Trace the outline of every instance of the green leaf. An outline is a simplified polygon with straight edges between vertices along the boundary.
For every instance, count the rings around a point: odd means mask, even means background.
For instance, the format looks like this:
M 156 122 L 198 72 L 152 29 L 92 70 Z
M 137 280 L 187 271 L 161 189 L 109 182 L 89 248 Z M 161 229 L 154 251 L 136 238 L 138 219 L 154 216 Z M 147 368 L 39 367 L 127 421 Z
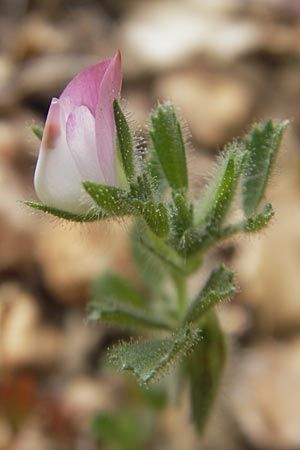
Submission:
M 224 178 L 228 178 L 227 170 L 231 171 L 231 177 L 233 173 L 232 167 L 235 165 L 232 161 L 237 150 L 237 146 L 233 145 L 228 148 L 226 152 L 218 156 L 216 164 L 214 169 L 214 173 L 211 175 L 206 187 L 203 192 L 201 192 L 200 200 L 197 203 L 195 207 L 195 222 L 198 226 L 203 228 L 207 224 L 207 220 L 211 215 L 217 201 L 219 193 L 221 189 L 222 184 L 224 184 Z
M 270 221 L 271 219 L 274 215 L 274 211 L 271 204 L 269 203 L 268 203 L 264 205 L 262 212 L 252 217 L 249 217 L 246 222 L 244 229 L 244 231 L 249 232 L 255 232 L 259 231 L 265 227 Z
M 141 398 L 141 400 L 147 409 L 153 410 L 157 413 L 165 409 L 168 403 L 168 394 L 166 391 L 165 386 L 161 385 L 154 385 L 148 386 L 150 385 L 139 384 L 141 385 L 136 385 L 138 389 L 138 392 Z
M 223 220 L 228 210 L 232 200 L 233 195 L 235 191 L 235 181 L 236 177 L 235 170 L 235 162 L 233 157 L 229 159 L 229 160 L 225 170 L 224 176 L 217 192 L 214 206 L 210 215 L 209 220 L 208 228 L 213 231 L 219 227 Z
M 157 236 L 153 235 L 149 239 L 141 237 L 140 241 L 140 245 L 144 246 L 146 250 L 156 256 L 168 269 L 172 269 L 179 273 L 187 275 L 193 271 L 197 267 L 193 260 L 191 265 L 189 261 L 180 257 L 179 254 L 161 239 L 157 238 Z
M 86 191 L 99 207 L 109 216 L 119 216 L 131 214 L 132 208 L 129 202 L 127 193 L 123 190 L 114 186 L 103 185 L 88 181 L 83 181 L 83 186 Z
M 142 420 L 143 418 L 141 411 L 135 412 L 127 408 L 123 411 L 111 412 L 99 412 L 95 417 L 92 423 L 92 434 L 94 438 L 102 444 L 104 441 L 106 449 L 123 450 L 139 450 L 144 448 L 151 434 L 151 427 L 149 427 L 149 418 L 147 415 L 147 420 Z
M 89 213 L 85 215 L 79 215 L 60 210 L 56 208 L 51 207 L 31 201 L 23 201 L 25 205 L 37 210 L 41 211 L 69 221 L 80 222 L 91 222 L 108 218 L 104 213 L 100 211 Z
M 228 213 L 232 204 L 236 192 L 238 187 L 238 182 L 248 156 L 248 153 L 241 154 L 236 144 L 231 144 L 226 153 L 226 156 L 219 163 L 215 175 L 210 183 L 203 201 L 199 206 L 196 213 L 196 222 L 200 231 L 202 227 L 201 238 L 197 240 L 193 239 L 195 231 L 191 228 L 192 238 L 185 236 L 186 242 L 191 242 L 192 246 L 188 251 L 192 253 L 199 249 L 210 246 L 219 236 L 220 228 Z
M 222 265 L 213 270 L 209 278 L 204 287 L 188 309 L 184 322 L 189 323 L 191 322 L 196 323 L 216 305 L 220 302 L 236 292 L 236 289 L 233 283 L 233 272 L 229 271 Z
M 141 175 L 137 176 L 136 182 L 131 182 L 130 185 L 130 198 L 133 200 L 138 200 L 142 202 L 152 201 L 153 200 L 154 190 L 155 189 L 152 182 L 151 178 L 149 178 L 148 173 L 144 172 Z
M 113 104 L 114 115 L 116 126 L 118 142 L 122 161 L 125 173 L 128 180 L 129 181 L 133 179 L 135 175 L 135 169 L 134 152 L 133 141 L 128 123 L 127 122 L 124 114 L 119 104 L 117 99 L 114 99 Z
M 216 173 L 208 187 L 205 195 L 195 212 L 195 218 L 196 226 L 191 227 L 185 231 L 180 240 L 178 247 L 178 251 L 183 255 L 190 256 L 212 245 L 218 239 L 220 232 L 220 228 L 229 210 L 234 198 L 238 185 L 238 181 L 245 156 L 243 157 L 239 154 L 236 146 L 232 145 L 228 150 L 225 158 L 219 164 Z
M 145 329 L 160 330 L 170 330 L 171 328 L 169 324 L 151 316 L 149 312 L 145 313 L 126 306 L 117 302 L 112 302 L 104 301 L 103 303 L 99 302 L 93 302 L 88 305 L 88 320 L 95 322 L 107 322 L 116 324 L 131 329 L 139 328 L 145 330 Z
M 237 182 L 235 163 L 234 157 L 230 157 L 226 166 L 223 177 L 216 193 L 212 209 L 206 219 L 207 224 L 205 234 L 211 234 L 213 235 L 217 233 L 231 205 L 236 189 L 236 180 Z
M 31 128 L 36 137 L 41 141 L 43 136 L 43 129 L 40 128 L 35 125 L 32 125 Z
M 160 238 L 166 238 L 169 232 L 169 228 L 168 213 L 164 205 L 160 203 L 156 205 L 152 202 L 148 201 L 149 202 L 142 202 L 138 200 L 133 200 L 132 204 L 137 211 L 142 215 L 152 232 Z
M 147 171 L 151 178 L 151 180 L 155 187 L 156 191 L 160 194 L 161 199 L 165 193 L 169 188 L 169 183 L 165 176 L 163 171 L 157 154 L 152 145 L 149 147 L 147 157 Z
M 180 125 L 177 119 L 173 105 L 169 101 L 163 104 L 158 106 L 154 113 L 151 114 L 152 129 L 150 130 L 150 134 L 154 148 L 158 156 L 161 166 L 170 185 L 173 189 L 187 188 L 188 182 L 188 176 L 187 172 L 185 148 Z
M 177 244 L 176 248 L 179 254 L 186 258 L 196 254 L 204 245 L 209 239 L 210 235 L 202 233 L 204 232 L 194 227 L 191 227 L 184 232 Z
M 244 232 L 248 233 L 257 232 L 266 227 L 274 215 L 274 211 L 271 204 L 268 203 L 264 205 L 262 212 L 236 224 L 230 225 L 221 230 L 219 236 L 219 240 L 227 238 L 235 234 L 239 233 Z
M 93 302 L 94 303 L 103 301 L 103 299 L 115 300 L 121 303 L 129 305 L 140 308 L 145 308 L 145 300 L 137 290 L 128 279 L 124 278 L 119 275 L 115 273 L 108 272 L 97 279 L 94 283 L 92 287 L 91 297 Z
M 186 326 L 179 329 L 172 335 L 168 338 L 130 343 L 123 343 L 116 346 L 110 350 L 109 358 L 111 362 L 121 370 L 133 373 L 141 382 L 146 383 L 150 382 L 167 371 L 171 364 L 186 356 L 192 348 L 199 340 L 198 332 Z
M 248 218 L 257 212 L 256 210 L 260 203 L 265 191 L 267 183 L 271 173 L 282 138 L 284 132 L 289 122 L 284 120 L 275 126 L 271 119 L 261 124 L 254 125 L 251 131 L 244 140 L 244 147 L 250 153 L 244 170 L 242 187 L 243 203 L 244 212 Z
M 131 228 L 131 250 L 135 265 L 139 275 L 144 284 L 150 292 L 154 292 L 157 296 L 161 290 L 163 280 L 167 276 L 166 267 L 165 265 L 158 256 L 144 245 L 144 241 L 147 240 L 148 231 L 143 223 L 138 222 Z
M 187 362 L 187 367 L 190 380 L 190 395 L 192 414 L 193 420 L 200 435 L 203 434 L 204 429 L 215 401 L 223 371 L 226 355 L 226 344 L 224 336 L 219 324 L 217 318 L 214 314 L 210 313 L 203 324 L 202 333 L 203 339 L 197 344 Z
M 180 191 L 173 191 L 172 194 L 174 205 L 172 212 L 172 226 L 176 238 L 180 238 L 185 231 L 192 226 L 193 222 L 193 208 L 184 192 Z

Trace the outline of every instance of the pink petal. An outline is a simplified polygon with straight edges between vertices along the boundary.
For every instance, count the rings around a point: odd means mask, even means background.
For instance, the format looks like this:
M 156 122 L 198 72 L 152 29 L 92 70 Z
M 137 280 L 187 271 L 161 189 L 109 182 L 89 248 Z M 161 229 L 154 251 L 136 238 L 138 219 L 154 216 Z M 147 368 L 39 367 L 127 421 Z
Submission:
M 115 141 L 115 125 L 113 113 L 113 100 L 115 97 L 119 97 L 120 94 L 122 79 L 121 58 L 120 51 L 111 60 L 107 68 L 100 85 L 99 94 L 99 99 L 96 110 L 96 118 L 95 122 L 96 132 L 96 141 L 98 153 L 103 175 L 107 184 L 112 185 L 115 183 L 115 164 L 116 160 Z
M 44 204 L 74 213 L 84 213 L 94 204 L 84 191 L 81 184 L 81 177 L 66 141 L 64 116 L 59 99 L 53 99 L 50 106 L 46 122 L 34 178 L 35 189 L 39 198 Z
M 104 60 L 81 71 L 66 87 L 60 96 L 60 100 L 62 101 L 67 116 L 77 106 L 85 105 L 91 112 L 95 116 L 99 95 L 99 88 L 107 69 L 113 58 L 109 58 Z
M 73 158 L 80 174 L 82 180 L 86 180 L 98 182 L 102 182 L 104 181 L 99 160 L 98 157 L 96 145 L 95 126 L 95 119 L 88 108 L 85 106 L 80 106 L 75 108 L 68 118 L 66 126 L 66 134 L 67 142 Z

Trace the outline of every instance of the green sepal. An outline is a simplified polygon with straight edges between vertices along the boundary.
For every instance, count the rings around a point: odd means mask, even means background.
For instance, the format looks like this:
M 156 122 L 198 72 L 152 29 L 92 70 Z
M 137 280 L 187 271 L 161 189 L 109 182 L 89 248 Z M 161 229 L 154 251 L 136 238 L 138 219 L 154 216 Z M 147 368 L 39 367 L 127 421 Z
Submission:
M 134 178 L 135 174 L 135 169 L 134 150 L 133 141 L 130 129 L 124 114 L 119 104 L 117 99 L 114 99 L 113 104 L 114 115 L 117 133 L 117 138 L 122 162 L 126 176 L 128 181 L 130 181 Z
M 157 318 L 151 316 L 150 312 L 143 312 L 139 310 L 131 308 L 130 307 L 115 301 L 105 301 L 103 302 L 91 302 L 88 306 L 88 319 L 92 322 L 107 322 L 121 326 L 125 328 L 132 329 L 138 328 L 144 330 L 148 329 L 153 330 L 170 331 L 171 327 L 168 323 L 164 322 Z
M 140 308 L 145 308 L 145 301 L 143 297 L 128 279 L 124 278 L 120 275 L 112 272 L 107 272 L 97 279 L 93 284 L 91 291 L 91 296 L 93 303 L 97 302 L 101 302 L 105 299 L 111 300 L 115 300 L 126 305 L 129 305 Z
M 110 186 L 96 183 L 88 181 L 84 181 L 82 184 L 85 190 L 99 207 L 109 216 L 119 216 L 128 215 L 132 213 L 132 208 L 129 201 L 127 192 L 121 189 L 114 186 Z
M 164 104 L 159 104 L 156 109 L 151 115 L 151 121 L 152 127 L 149 133 L 150 133 L 154 148 L 157 154 L 164 173 L 171 187 L 175 189 L 187 188 L 188 184 L 188 178 L 186 160 L 185 148 L 181 128 L 176 116 L 173 105 L 169 102 L 165 102 Z
M 201 333 L 202 339 L 193 349 L 193 351 L 187 361 L 186 365 L 190 382 L 190 398 L 193 421 L 199 434 L 203 434 L 205 425 L 206 425 L 217 395 L 221 379 L 226 358 L 226 341 L 215 314 L 210 313 L 201 327 Z
M 46 213 L 69 221 L 80 222 L 91 222 L 101 220 L 107 218 L 107 215 L 100 211 L 97 211 L 83 215 L 83 214 L 79 215 L 64 211 L 51 207 L 31 201 L 24 201 L 23 204 L 37 210 L 42 211 Z
M 32 125 L 31 128 L 36 137 L 41 141 L 43 137 L 43 129 L 39 127 L 35 126 L 37 125 Z
M 142 202 L 138 200 L 132 200 L 132 204 L 135 210 L 139 212 L 143 217 L 145 221 L 153 233 L 160 238 L 166 238 L 169 233 L 169 225 L 168 214 L 167 210 L 163 204 L 164 203 L 160 203 L 156 205 L 150 201 L 146 202 Z
M 216 305 L 223 300 L 234 294 L 236 292 L 236 288 L 233 283 L 233 272 L 227 270 L 224 265 L 220 265 L 218 268 L 214 269 L 204 287 L 190 306 L 185 316 L 184 323 L 198 323 L 203 317 L 206 314 Z
M 149 383 L 166 372 L 170 365 L 183 358 L 190 352 L 194 345 L 198 343 L 200 338 L 198 332 L 187 326 L 178 329 L 174 334 L 167 338 L 136 342 L 126 343 L 122 343 L 112 348 L 109 353 L 109 358 L 111 362 L 121 370 L 130 372 L 136 376 L 142 383 Z
M 250 217 L 255 214 L 266 189 L 267 183 L 279 149 L 283 134 L 290 121 L 283 121 L 276 125 L 273 124 L 272 120 L 268 120 L 260 124 L 254 125 L 251 131 L 244 139 L 244 148 L 250 153 L 243 172 L 242 188 L 243 208 L 246 216 Z

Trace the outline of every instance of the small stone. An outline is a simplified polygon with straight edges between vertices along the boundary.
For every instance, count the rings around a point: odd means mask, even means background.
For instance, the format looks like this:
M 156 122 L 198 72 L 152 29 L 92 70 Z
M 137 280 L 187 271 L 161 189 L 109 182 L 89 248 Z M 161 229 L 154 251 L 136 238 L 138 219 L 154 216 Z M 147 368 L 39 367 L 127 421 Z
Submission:
M 119 401 L 118 395 L 119 385 L 115 376 L 111 375 L 109 379 L 105 378 L 97 379 L 85 376 L 77 376 L 65 386 L 61 397 L 62 407 L 66 416 L 71 417 L 76 426 L 81 429 L 87 429 L 95 415 L 99 410 L 108 411 L 116 407 Z
M 236 360 L 236 365 L 234 371 L 234 377 L 231 381 L 231 390 L 228 394 L 234 418 L 242 433 L 253 447 L 265 450 L 296 450 L 300 448 L 300 434 L 299 421 L 300 399 L 299 393 L 300 389 L 300 338 L 297 337 L 287 342 L 270 342 L 249 350 L 239 356 Z
M 69 303 L 79 303 L 83 304 L 87 301 L 91 282 L 99 275 L 113 266 L 115 270 L 120 270 L 128 274 L 133 272 L 129 259 L 127 227 L 125 223 L 121 224 L 103 222 L 83 225 L 54 220 L 56 225 L 51 220 L 51 216 L 41 215 L 40 219 L 43 224 L 36 236 L 36 242 L 35 257 L 41 269 L 43 278 L 50 292 L 59 300 Z
M 8 422 L 4 418 L 0 418 L 0 449 L 6 449 L 11 448 L 11 446 L 13 438 L 13 432 L 12 428 Z
M 255 314 L 257 328 L 264 334 L 272 332 L 286 332 L 290 333 L 292 329 L 298 329 L 300 322 L 300 261 L 298 252 L 300 237 L 300 209 L 299 198 L 300 192 L 298 168 L 299 161 L 293 161 L 294 168 L 286 166 L 272 187 L 269 197 L 275 211 L 275 217 L 272 224 L 259 237 L 253 236 L 249 239 L 240 240 L 237 255 L 233 261 L 238 277 L 241 290 L 240 301 L 251 307 Z
M 24 197 L 24 186 L 18 174 L 5 162 L 3 158 L 0 162 L 0 232 L 1 236 L 0 245 L 0 272 L 10 270 L 14 270 L 26 267 L 32 260 L 32 246 L 34 238 L 33 231 L 34 231 L 33 218 L 26 208 L 19 204 Z
M 70 34 L 67 33 L 63 27 L 59 27 L 51 23 L 40 15 L 36 14 L 30 14 L 25 16 L 24 20 L 21 22 L 21 26 L 17 28 L 12 52 L 15 57 L 21 60 L 27 59 L 27 58 L 42 54 L 55 53 L 61 53 L 70 50 L 72 42 Z
M 33 97 L 45 102 L 45 107 L 53 96 L 59 96 L 61 92 L 68 82 L 81 70 L 98 61 L 100 59 L 95 56 L 78 55 L 74 56 L 69 54 L 44 54 L 29 60 L 21 66 L 19 71 L 8 82 L 3 88 L 5 92 L 5 99 L 0 101 L 0 108 L 3 108 L 3 102 L 8 102 L 7 98 L 9 98 L 11 103 L 17 103 L 28 97 Z
M 225 17 L 214 15 L 204 11 L 195 4 L 187 5 L 183 2 L 175 2 L 165 1 L 161 2 L 140 3 L 138 7 L 131 10 L 119 28 L 119 40 L 126 56 L 125 67 L 125 73 L 132 76 L 145 72 L 151 73 L 168 69 L 190 62 L 194 63 L 196 57 L 206 56 L 228 61 L 234 59 L 255 49 L 259 46 L 262 36 L 262 30 L 253 21 Z
M 1 328 L 0 335 L 1 343 L 0 366 L 1 370 L 10 370 L 29 366 L 42 367 L 46 367 L 53 364 L 58 358 L 61 342 L 61 336 L 59 332 L 49 326 L 42 325 L 40 313 L 37 301 L 33 296 L 25 291 L 20 285 L 7 282 L 0 287 L 0 318 Z
M 18 432 L 13 444 L 13 450 L 53 450 L 57 449 L 58 443 L 54 441 L 55 437 L 49 433 L 45 433 L 41 424 L 38 419 L 32 420 L 25 423 Z

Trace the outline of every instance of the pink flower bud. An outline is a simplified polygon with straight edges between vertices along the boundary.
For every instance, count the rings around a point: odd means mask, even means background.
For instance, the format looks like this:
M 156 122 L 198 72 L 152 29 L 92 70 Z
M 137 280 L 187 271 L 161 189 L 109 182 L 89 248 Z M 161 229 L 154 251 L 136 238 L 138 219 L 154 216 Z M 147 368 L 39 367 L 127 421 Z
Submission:
M 113 99 L 119 96 L 122 82 L 121 59 L 119 51 L 114 57 L 102 61 L 81 71 L 67 86 L 58 99 L 52 98 L 46 121 L 34 178 L 35 188 L 38 197 L 45 205 L 73 213 L 78 214 L 86 213 L 94 204 L 92 200 L 84 190 L 82 186 L 82 181 L 92 181 L 113 186 L 116 182 L 116 166 L 115 125 L 113 111 Z

